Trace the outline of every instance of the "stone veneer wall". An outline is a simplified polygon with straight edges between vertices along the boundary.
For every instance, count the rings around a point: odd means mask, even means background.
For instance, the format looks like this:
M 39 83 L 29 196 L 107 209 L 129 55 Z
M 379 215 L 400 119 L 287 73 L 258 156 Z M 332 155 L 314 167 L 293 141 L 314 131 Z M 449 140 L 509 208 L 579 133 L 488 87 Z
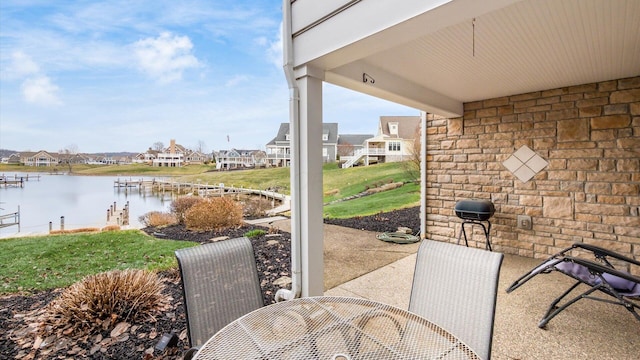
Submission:
M 502 97 L 464 104 L 464 118 L 445 119 L 428 116 L 427 128 L 427 237 L 437 240 L 456 242 L 462 220 L 456 217 L 453 209 L 456 201 L 463 199 L 489 199 L 496 205 L 496 212 L 492 219 L 491 242 L 495 251 L 539 258 L 546 257 L 576 242 L 591 243 L 640 259 L 640 77 L 629 78 Z M 550 163 L 529 182 L 523 183 L 501 164 L 523 145 L 528 146 Z M 533 230 L 518 229 L 516 218 L 521 214 L 532 216 Z M 479 226 L 474 226 L 473 246 L 484 247 L 484 237 Z

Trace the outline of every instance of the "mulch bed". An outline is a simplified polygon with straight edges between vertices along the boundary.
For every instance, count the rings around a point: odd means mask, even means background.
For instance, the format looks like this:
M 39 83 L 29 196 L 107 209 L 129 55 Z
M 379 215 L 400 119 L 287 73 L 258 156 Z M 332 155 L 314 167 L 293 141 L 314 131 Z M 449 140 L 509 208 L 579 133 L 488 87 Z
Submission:
M 177 270 L 160 273 L 165 285 L 165 294 L 172 298 L 171 307 L 151 321 L 131 325 L 126 332 L 113 334 L 112 329 L 107 329 L 90 335 L 59 338 L 54 335 L 44 339 L 35 337 L 33 319 L 33 314 L 45 306 L 60 294 L 61 289 L 49 290 L 26 295 L 12 295 L 0 297 L 0 359 L 145 359 L 182 359 L 182 352 L 190 347 L 187 339 L 182 290 Z M 274 285 L 275 281 L 290 276 L 290 233 L 253 225 L 246 225 L 242 227 L 221 232 L 199 232 L 186 230 L 181 226 L 142 229 L 147 233 L 157 237 L 182 241 L 210 242 L 222 236 L 231 238 L 243 236 L 248 230 L 263 229 L 276 234 L 269 234 L 252 239 L 265 304 L 273 304 L 275 293 L 279 287 Z M 324 223 L 377 232 L 387 232 L 396 231 L 399 226 L 408 227 L 416 231 L 419 227 L 419 206 L 375 215 L 348 219 L 326 219 Z M 155 348 L 163 335 L 175 333 L 178 338 L 177 344 L 161 351 Z

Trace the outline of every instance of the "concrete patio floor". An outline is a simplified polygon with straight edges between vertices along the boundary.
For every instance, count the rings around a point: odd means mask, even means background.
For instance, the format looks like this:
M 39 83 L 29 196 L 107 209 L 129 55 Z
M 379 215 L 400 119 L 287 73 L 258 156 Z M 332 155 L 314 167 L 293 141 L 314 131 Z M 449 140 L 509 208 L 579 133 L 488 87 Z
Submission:
M 624 307 L 590 300 L 580 300 L 551 320 L 545 331 L 537 326 L 551 301 L 573 284 L 571 278 L 555 273 L 538 276 L 508 295 L 505 290 L 515 280 L 541 262 L 541 260 L 512 255 L 505 255 L 500 274 L 492 353 L 492 358 L 500 360 L 507 359 L 603 359 L 634 360 L 640 358 L 640 323 Z M 325 295 L 361 297 L 382 302 L 404 309 L 408 307 L 418 244 L 394 244 L 377 240 L 375 232 L 366 231 L 324 224 L 324 273 Z M 285 231 L 290 231 L 290 219 L 274 219 L 269 224 Z
M 500 274 L 492 353 L 492 359 L 638 359 L 640 355 L 640 323 L 623 307 L 590 300 L 580 300 L 550 321 L 546 330 L 538 328 L 537 324 L 552 300 L 573 284 L 568 277 L 557 274 L 549 274 L 535 278 L 509 295 L 504 290 L 520 276 L 539 263 L 540 260 L 511 255 L 505 255 Z M 404 309 L 408 308 L 413 272 L 416 256 L 413 254 L 367 274 L 326 291 L 324 295 L 362 297 L 390 304 Z

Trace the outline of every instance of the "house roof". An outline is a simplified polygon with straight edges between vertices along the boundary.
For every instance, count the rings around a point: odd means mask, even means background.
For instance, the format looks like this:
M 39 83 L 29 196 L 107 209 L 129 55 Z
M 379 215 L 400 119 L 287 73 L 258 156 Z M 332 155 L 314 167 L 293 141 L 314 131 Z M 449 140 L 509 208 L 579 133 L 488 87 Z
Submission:
M 328 134 L 328 140 L 323 140 L 323 144 L 334 144 L 338 142 L 338 123 L 323 123 L 323 134 Z M 287 142 L 286 135 L 289 134 L 290 127 L 290 123 L 281 123 L 276 137 L 271 140 L 266 146 L 274 145 L 278 142 Z
M 636 76 L 640 73 L 640 0 L 449 0 L 405 0 L 400 6 L 396 0 L 386 0 L 350 2 L 350 6 L 339 7 L 336 1 L 324 2 L 321 6 L 312 0 L 301 0 L 292 2 L 294 55 L 293 67 L 300 72 L 310 69 L 324 76 L 323 81 L 446 117 L 463 115 L 463 103 Z
M 367 139 L 373 138 L 375 136 L 371 134 L 340 134 L 338 138 L 338 143 L 337 141 L 338 146 L 345 145 L 363 145 Z
M 379 135 L 387 136 L 392 138 L 405 139 L 415 139 L 417 134 L 416 132 L 420 125 L 420 116 L 381 116 L 379 123 Z M 398 134 L 396 135 L 390 133 L 389 124 L 392 123 L 398 123 Z

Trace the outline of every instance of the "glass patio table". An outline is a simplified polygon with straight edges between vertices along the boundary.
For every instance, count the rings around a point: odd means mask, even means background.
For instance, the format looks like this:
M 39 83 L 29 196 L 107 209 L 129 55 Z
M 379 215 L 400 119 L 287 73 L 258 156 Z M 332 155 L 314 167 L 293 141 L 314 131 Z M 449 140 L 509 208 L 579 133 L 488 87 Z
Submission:
M 374 301 L 359 298 L 322 296 L 295 299 L 270 305 L 254 311 L 232 322 L 209 339 L 198 352 L 195 359 L 200 360 L 224 359 L 316 359 L 339 360 L 372 359 L 378 360 L 391 359 L 480 359 L 475 353 L 456 337 L 426 319 L 402 309 Z

